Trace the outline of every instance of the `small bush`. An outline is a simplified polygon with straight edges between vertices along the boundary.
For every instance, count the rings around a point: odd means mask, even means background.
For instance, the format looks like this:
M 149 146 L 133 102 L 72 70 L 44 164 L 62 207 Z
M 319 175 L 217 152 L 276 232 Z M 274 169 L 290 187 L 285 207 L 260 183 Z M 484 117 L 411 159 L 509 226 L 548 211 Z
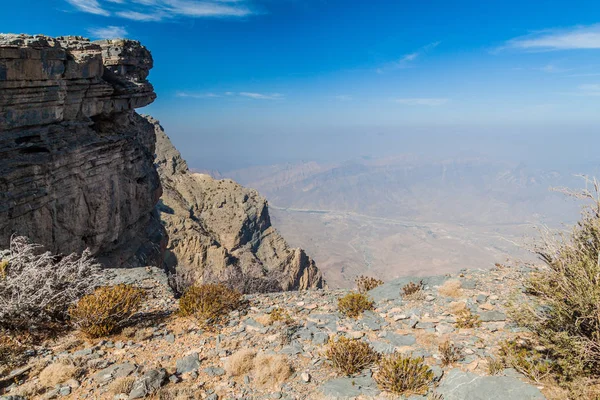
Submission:
M 77 304 L 71 307 L 69 314 L 74 324 L 78 328 L 89 337 L 94 338 L 106 336 L 114 333 L 120 330 L 125 322 L 129 320 L 140 308 L 144 295 L 144 290 L 128 285 L 121 284 L 121 285 L 106 287 L 101 287 L 95 290 L 92 294 L 84 296 Z
M 408 296 L 409 297 L 414 296 L 421 292 L 423 289 L 424 285 L 422 280 L 417 283 L 413 282 L 410 282 L 402 287 L 402 291 L 404 296 Z
M 266 387 L 273 389 L 277 389 L 281 384 L 291 376 L 292 372 L 292 368 L 288 359 L 286 356 L 279 354 L 269 354 L 261 352 L 255 357 L 253 367 L 253 374 L 254 380 L 259 386 Z
M 365 311 L 374 309 L 374 302 L 368 297 L 364 294 L 360 293 L 349 293 L 338 300 L 338 310 L 343 314 L 347 316 L 352 318 L 356 318 L 361 315 Z
M 32 330 L 45 327 L 49 324 L 64 322 L 66 318 L 69 307 L 81 297 L 91 292 L 97 285 L 101 284 L 103 279 L 98 265 L 87 250 L 80 256 L 73 254 L 61 258 L 53 255 L 49 252 L 40 253 L 42 246 L 33 244 L 25 237 L 12 237 L 9 250 L 0 250 L 0 260 L 2 260 L 2 279 L 0 279 L 0 327 Z
M 481 322 L 479 316 L 472 313 L 470 309 L 466 308 L 459 311 L 456 315 L 456 322 L 455 324 L 457 328 L 464 329 L 474 328 L 480 326 Z
M 9 262 L 6 260 L 0 260 L 0 278 L 1 280 L 6 279 L 8 266 Z
M 197 320 L 199 324 L 208 328 L 218 325 L 226 321 L 229 313 L 239 307 L 242 302 L 242 294 L 221 284 L 201 284 L 188 289 L 180 299 L 179 304 L 179 314 L 185 317 L 193 317 Z
M 7 374 L 14 368 L 24 363 L 25 361 L 23 354 L 26 349 L 22 346 L 17 341 L 5 334 L 0 333 L 0 376 Z
M 256 351 L 249 349 L 242 349 L 237 352 L 231 355 L 225 364 L 225 370 L 232 376 L 239 376 L 250 373 L 253 368 L 253 364 L 256 356 Z
M 502 360 L 494 357 L 488 356 L 486 358 L 488 374 L 491 375 L 496 375 L 498 374 L 505 369 L 505 366 Z
M 359 293 L 365 293 L 383 284 L 383 281 L 372 277 L 364 276 L 360 276 L 355 279 L 356 286 L 357 284 L 357 289 Z
M 331 362 L 333 367 L 345 375 L 349 376 L 358 373 L 364 369 L 369 367 L 378 361 L 380 357 L 378 353 L 374 350 L 370 344 L 360 340 L 351 340 L 342 336 L 336 341 L 331 340 L 326 351 L 326 356 Z
M 461 349 L 457 347 L 452 343 L 447 340 L 439 345 L 438 349 L 440 353 L 441 357 L 442 366 L 450 365 L 462 359 L 462 353 Z
M 424 364 L 424 358 L 417 358 L 405 357 L 398 353 L 396 353 L 383 357 L 379 363 L 379 369 L 375 375 L 375 379 L 381 389 L 395 394 L 408 396 L 414 394 L 423 395 L 427 393 L 429 386 L 433 382 L 434 375 L 430 368 Z
M 60 362 L 56 362 L 58 363 L 51 364 L 44 368 L 39 375 L 39 381 L 42 386 L 47 388 L 54 387 L 57 385 L 75 377 L 80 373 L 80 370 L 72 364 Z
M 460 280 L 455 279 L 451 279 L 443 283 L 438 289 L 438 293 L 443 296 L 456 298 L 461 296 L 462 292 L 461 288 L 462 284 Z
M 278 308 L 273 309 L 269 315 L 270 315 L 270 323 L 281 322 L 285 324 L 286 325 L 291 325 L 295 322 L 294 321 L 289 314 L 289 313 L 281 308 L 277 307 Z
M 555 367 L 555 363 L 549 359 L 542 353 L 534 348 L 530 342 L 525 340 L 514 340 L 501 343 L 500 354 L 503 365 L 513 368 L 533 381 L 540 382 L 550 374 Z
M 121 394 L 129 394 L 132 390 L 135 382 L 135 378 L 131 376 L 127 376 L 125 377 L 121 377 L 114 380 L 108 387 L 108 392 L 114 397 Z
M 586 185 L 593 188 L 579 192 L 562 190 L 567 194 L 589 202 L 583 210 L 579 221 L 570 233 L 558 233 L 546 232 L 535 250 L 545 265 L 540 271 L 531 275 L 524 283 L 528 293 L 529 302 L 521 301 L 512 311 L 511 315 L 518 323 L 534 333 L 539 344 L 545 348 L 549 357 L 556 361 L 556 366 L 562 379 L 571 379 L 578 375 L 583 377 L 600 378 L 600 190 L 600 181 L 586 178 Z

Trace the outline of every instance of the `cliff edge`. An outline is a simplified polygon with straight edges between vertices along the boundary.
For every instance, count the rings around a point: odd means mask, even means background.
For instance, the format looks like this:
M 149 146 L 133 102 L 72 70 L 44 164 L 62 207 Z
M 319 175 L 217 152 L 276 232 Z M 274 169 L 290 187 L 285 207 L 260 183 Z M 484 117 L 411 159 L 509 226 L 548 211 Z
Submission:
M 133 110 L 150 104 L 156 96 L 147 78 L 153 62 L 150 52 L 136 40 L 105 40 L 93 42 L 80 37 L 51 37 L 0 34 L 0 247 L 7 248 L 12 234 L 24 235 L 56 254 L 79 252 L 87 248 L 107 267 L 160 265 L 167 237 L 154 208 L 161 195 L 160 181 L 153 164 L 155 140 L 153 128 Z

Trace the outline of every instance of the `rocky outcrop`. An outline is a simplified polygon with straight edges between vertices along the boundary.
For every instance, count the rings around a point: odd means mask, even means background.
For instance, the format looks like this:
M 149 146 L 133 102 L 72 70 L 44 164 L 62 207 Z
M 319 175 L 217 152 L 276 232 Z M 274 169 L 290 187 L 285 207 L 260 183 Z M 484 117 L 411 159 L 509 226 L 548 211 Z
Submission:
M 311 258 L 301 249 L 292 249 L 278 232 L 272 227 L 269 215 L 267 201 L 254 190 L 245 188 L 230 180 L 216 180 L 205 174 L 192 173 L 157 121 L 147 117 L 154 126 L 156 134 L 156 164 L 164 191 L 159 207 L 162 219 L 170 237 L 167 260 L 168 268 L 192 271 L 199 279 L 207 280 L 228 281 L 245 292 L 286 290 L 320 288 L 324 283 L 320 272 Z
M 11 234 L 25 235 L 56 253 L 79 252 L 88 247 L 105 265 L 115 267 L 160 264 L 166 240 L 165 232 L 154 208 L 161 194 L 159 177 L 153 165 L 155 138 L 152 126 L 133 110 L 151 103 L 156 97 L 152 86 L 146 79 L 152 64 L 151 53 L 138 42 L 127 40 L 109 40 L 93 42 L 79 37 L 48 38 L 44 36 L 0 35 L 0 246 L 7 246 Z

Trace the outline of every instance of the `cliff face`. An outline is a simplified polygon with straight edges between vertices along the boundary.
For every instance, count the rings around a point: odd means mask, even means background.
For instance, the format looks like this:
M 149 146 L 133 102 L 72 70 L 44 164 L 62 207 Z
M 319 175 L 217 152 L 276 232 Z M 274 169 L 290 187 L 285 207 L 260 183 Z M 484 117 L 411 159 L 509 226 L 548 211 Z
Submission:
M 147 116 L 149 122 L 153 124 L 156 134 L 156 164 L 164 191 L 159 208 L 170 239 L 166 260 L 169 267 L 191 271 L 198 279 L 227 281 L 247 292 L 320 288 L 324 283 L 320 272 L 311 258 L 301 249 L 292 249 L 271 225 L 267 202 L 255 190 L 247 189 L 230 180 L 216 180 L 207 175 L 191 173 L 179 152 L 175 149 L 157 121 Z
M 136 41 L 122 40 L 92 42 L 78 37 L 49 38 L 44 36 L 0 35 L 0 246 L 6 247 L 12 234 L 25 235 L 56 253 L 79 252 L 88 247 L 105 265 L 115 267 L 160 264 L 166 240 L 165 232 L 154 208 L 161 194 L 160 180 L 153 165 L 155 141 L 153 127 L 132 110 L 152 103 L 156 96 L 151 85 L 146 79 L 153 62 L 150 52 Z

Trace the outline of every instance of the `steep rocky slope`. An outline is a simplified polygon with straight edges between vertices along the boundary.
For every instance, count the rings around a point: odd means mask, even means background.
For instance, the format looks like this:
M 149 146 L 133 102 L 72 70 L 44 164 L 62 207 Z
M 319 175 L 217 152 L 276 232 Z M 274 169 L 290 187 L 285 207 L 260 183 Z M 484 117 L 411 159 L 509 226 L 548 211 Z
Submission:
M 157 139 L 156 163 L 164 191 L 159 208 L 170 238 L 166 260 L 169 268 L 173 269 L 176 264 L 179 271 L 188 270 L 203 280 L 227 280 L 245 292 L 319 288 L 323 286 L 323 279 L 313 260 L 301 249 L 291 249 L 283 238 L 271 225 L 267 202 L 255 190 L 247 189 L 230 180 L 215 180 L 207 175 L 191 173 L 179 152 L 175 149 L 157 121 L 147 116 L 148 121 L 153 124 Z
M 154 166 L 154 133 L 148 122 L 135 113 L 133 109 L 150 104 L 156 97 L 152 86 L 146 79 L 153 64 L 150 52 L 137 41 L 123 40 L 91 42 L 79 37 L 48 38 L 44 36 L 0 35 L 0 247 L 6 247 L 12 234 L 26 235 L 55 253 L 79 252 L 88 247 L 107 266 L 134 266 L 160 263 L 166 240 L 155 206 L 161 194 L 160 182 Z

